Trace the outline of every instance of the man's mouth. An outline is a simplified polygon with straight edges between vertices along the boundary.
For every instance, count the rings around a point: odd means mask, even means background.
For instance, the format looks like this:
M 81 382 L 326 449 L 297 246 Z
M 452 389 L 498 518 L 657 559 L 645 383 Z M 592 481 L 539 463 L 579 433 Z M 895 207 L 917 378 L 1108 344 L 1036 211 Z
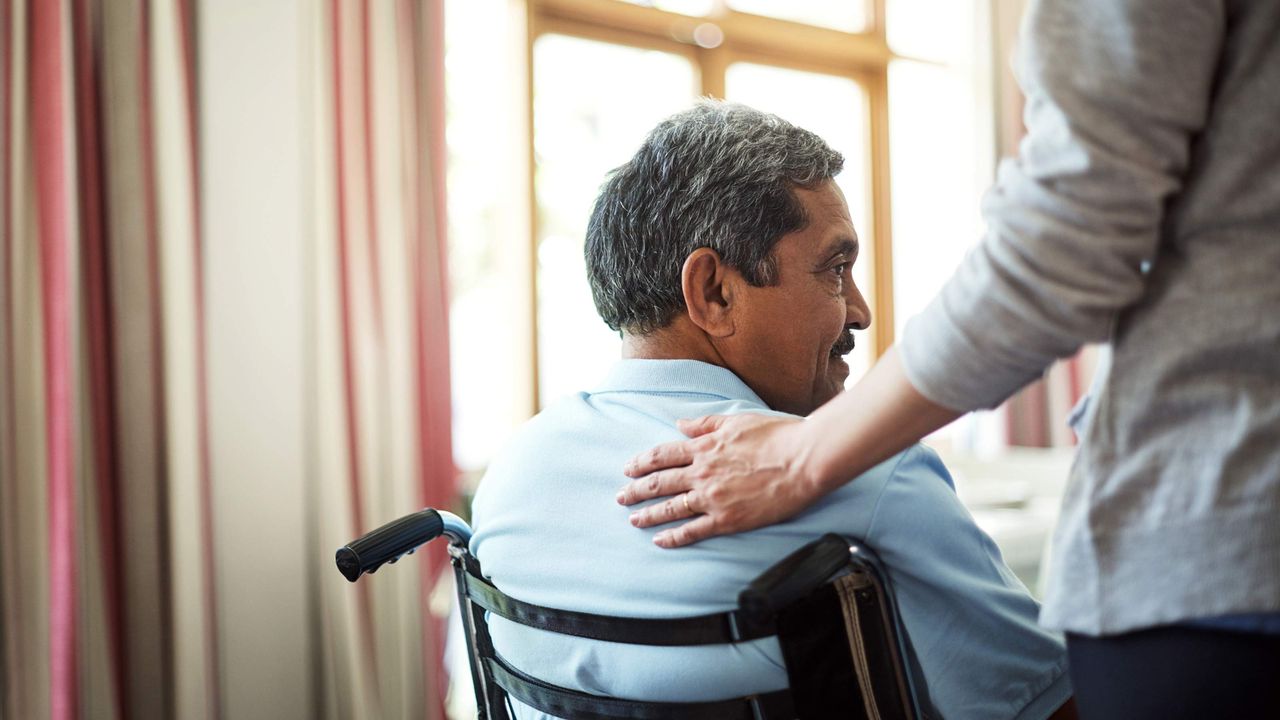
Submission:
M 830 355 L 833 358 L 839 358 L 853 351 L 856 343 L 853 334 L 852 329 L 846 328 L 831 348 Z

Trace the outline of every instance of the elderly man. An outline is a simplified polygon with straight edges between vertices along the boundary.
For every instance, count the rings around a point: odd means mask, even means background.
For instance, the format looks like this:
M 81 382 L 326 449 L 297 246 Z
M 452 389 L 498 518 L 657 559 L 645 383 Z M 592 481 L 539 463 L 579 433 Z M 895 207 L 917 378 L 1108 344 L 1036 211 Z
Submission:
M 814 134 L 744 106 L 705 101 L 655 127 L 633 159 L 610 175 L 597 200 L 587 235 L 586 258 L 596 305 L 605 322 L 623 335 L 623 357 L 600 386 L 552 405 L 526 425 L 484 478 L 475 499 L 473 551 L 500 590 L 525 601 L 562 609 L 636 617 L 680 617 L 729 610 L 747 582 L 788 553 L 829 531 L 863 538 L 885 561 L 936 712 L 946 718 L 1041 718 L 1072 713 L 1062 640 L 1036 627 L 1037 606 L 957 499 L 948 473 L 931 450 L 915 446 L 832 494 L 790 522 L 740 535 L 721 537 L 675 552 L 655 548 L 651 531 L 631 528 L 615 498 L 625 460 L 647 448 L 680 437 L 678 418 L 745 412 L 805 415 L 841 391 L 849 370 L 841 356 L 854 348 L 853 332 L 870 326 L 870 311 L 851 277 L 859 243 L 844 198 L 834 180 L 843 159 Z M 780 689 L 787 684 L 777 640 L 688 648 L 621 646 L 548 634 L 492 619 L 496 650 L 514 664 L 546 681 L 596 694 L 664 701 L 715 700 Z M 541 717 L 527 707 L 521 717 Z

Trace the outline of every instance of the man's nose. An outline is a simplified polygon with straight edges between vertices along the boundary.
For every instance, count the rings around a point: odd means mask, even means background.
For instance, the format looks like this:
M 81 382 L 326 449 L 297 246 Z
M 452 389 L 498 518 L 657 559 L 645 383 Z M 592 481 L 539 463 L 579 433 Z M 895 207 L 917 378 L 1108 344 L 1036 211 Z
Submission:
M 871 311 L 859 288 L 853 283 L 849 283 L 846 298 L 847 309 L 846 324 L 858 330 L 865 330 L 871 325 L 872 319 Z

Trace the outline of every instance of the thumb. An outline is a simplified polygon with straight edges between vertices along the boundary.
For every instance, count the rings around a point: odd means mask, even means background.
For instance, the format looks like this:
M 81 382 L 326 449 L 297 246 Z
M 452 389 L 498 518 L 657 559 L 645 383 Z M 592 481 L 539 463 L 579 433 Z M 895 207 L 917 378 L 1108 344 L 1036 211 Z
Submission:
M 720 429 L 729 416 L 721 415 L 713 415 L 677 420 L 677 428 L 688 437 L 693 438 L 708 434 Z

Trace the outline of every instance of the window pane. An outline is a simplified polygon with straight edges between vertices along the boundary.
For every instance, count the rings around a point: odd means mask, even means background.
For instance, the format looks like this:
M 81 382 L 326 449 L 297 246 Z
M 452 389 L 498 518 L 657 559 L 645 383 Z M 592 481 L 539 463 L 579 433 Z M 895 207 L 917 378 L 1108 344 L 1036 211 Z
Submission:
M 979 211 L 981 194 L 990 184 L 993 164 L 992 133 L 985 131 L 973 82 L 956 68 L 901 60 L 889 66 L 889 91 L 894 273 L 895 333 L 899 338 L 907 321 L 924 309 L 961 262 L 967 251 L 980 239 L 984 228 Z M 1005 420 L 988 412 L 972 413 L 932 436 L 930 443 L 973 449 L 990 449 L 1003 443 Z
M 477 43 L 473 38 L 502 35 L 505 0 L 449 0 L 445 14 L 446 118 L 449 245 L 450 331 L 454 457 L 460 470 L 481 470 L 520 420 L 528 390 L 520 386 L 531 362 L 525 354 L 508 352 L 495 338 L 521 337 L 528 325 L 523 314 L 509 310 L 527 303 L 523 287 L 509 280 L 513 277 L 527 277 L 528 272 L 507 249 L 514 243 L 527 244 L 527 238 L 513 239 L 510 193 L 494 176 L 494 168 L 504 166 L 516 150 L 516 137 L 507 119 L 522 109 L 510 107 L 510 98 L 496 90 L 515 82 L 511 68 L 519 65 L 511 55 L 521 50 L 498 43 Z
M 869 190 L 867 155 L 868 138 L 866 93 L 860 85 L 851 79 L 769 66 L 736 62 L 728 68 L 726 75 L 726 98 L 777 115 L 822 137 L 831 147 L 844 155 L 846 165 L 836 181 L 847 199 L 855 229 L 862 244 L 870 243 L 867 205 Z M 871 365 L 871 343 L 868 333 L 856 333 L 857 347 L 848 359 L 851 370 L 848 385 L 852 386 Z M 871 268 L 865 252 L 854 265 L 854 280 L 865 294 L 870 292 Z M 874 318 L 876 307 L 870 307 Z
M 850 32 L 860 32 L 866 29 L 868 16 L 866 3 L 861 0 L 789 0 L 783 3 L 776 0 L 729 0 L 728 6 L 737 11 L 798 22 Z
M 583 240 L 590 210 L 607 172 L 629 159 L 648 132 L 662 119 L 690 105 L 695 98 L 696 74 L 689 62 L 678 55 L 547 34 L 537 40 L 534 50 L 534 112 L 538 217 L 538 278 L 539 386 L 543 405 L 562 395 L 586 389 L 599 380 L 620 354 L 620 340 L 597 315 L 589 289 L 583 257 Z
M 895 336 L 900 336 L 906 321 L 924 308 L 959 264 L 967 250 L 980 238 L 983 228 L 979 210 L 980 196 L 990 181 L 990 140 L 982 142 L 978 132 L 976 103 L 971 86 L 960 72 L 943 66 L 899 60 L 889 67 L 890 138 L 893 228 Z
M 975 15 L 974 0 L 886 0 L 886 36 L 891 49 L 897 54 L 947 63 L 964 62 L 972 56 L 976 38 L 985 35 L 979 27 Z

